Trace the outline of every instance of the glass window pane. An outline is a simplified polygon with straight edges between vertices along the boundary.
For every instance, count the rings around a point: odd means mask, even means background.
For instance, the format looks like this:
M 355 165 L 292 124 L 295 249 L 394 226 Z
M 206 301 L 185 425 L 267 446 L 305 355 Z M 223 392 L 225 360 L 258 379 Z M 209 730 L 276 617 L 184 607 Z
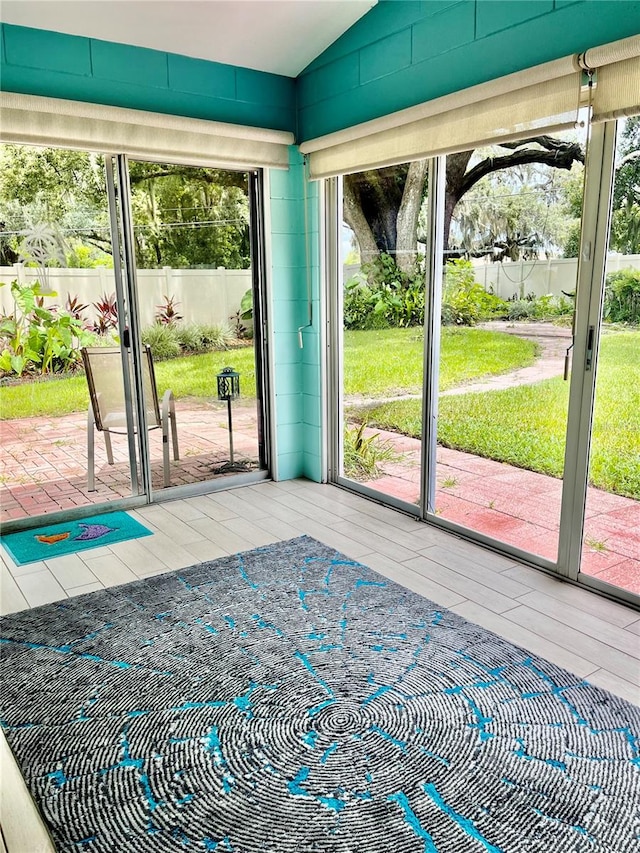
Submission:
M 103 155 L 90 152 L 8 144 L 0 146 L 0 283 L 0 402 L 2 438 L 0 499 L 3 521 L 85 506 L 132 495 L 129 444 L 123 415 L 119 435 L 113 437 L 111 465 L 104 433 L 95 432 L 95 490 L 88 491 L 89 458 L 87 417 L 89 394 L 80 352 L 82 347 L 119 345 L 110 225 Z M 121 370 L 120 354 L 116 349 L 115 371 Z M 114 383 L 122 389 L 122 376 Z
M 343 178 L 343 219 L 341 247 L 342 271 L 342 382 L 343 408 L 341 423 L 342 447 L 342 476 L 378 493 L 406 504 L 420 503 L 425 287 L 425 212 L 427 197 L 427 161 L 419 162 L 348 175 Z
M 625 590 L 640 594 L 640 116 L 618 122 L 612 220 L 606 274 L 601 333 L 596 371 L 596 383 L 581 567 L 581 572 Z
M 569 389 L 564 359 L 572 344 L 572 319 L 575 300 L 583 181 L 584 141 L 574 132 L 448 155 L 446 160 L 445 255 L 441 316 L 440 387 L 437 423 L 436 514 L 499 542 L 505 543 L 555 562 L 557 555 Z
M 252 293 L 253 281 L 249 225 L 249 194 L 247 173 L 216 169 L 129 161 L 138 288 L 139 312 L 143 343 L 151 347 L 160 402 L 167 389 L 174 393 L 180 460 L 171 462 L 171 486 L 201 482 L 225 475 L 260 469 L 261 460 L 256 389 L 256 356 L 253 343 Z M 240 373 L 240 397 L 231 401 L 218 399 L 217 375 L 227 366 Z M 151 438 L 152 487 L 163 488 L 162 443 Z

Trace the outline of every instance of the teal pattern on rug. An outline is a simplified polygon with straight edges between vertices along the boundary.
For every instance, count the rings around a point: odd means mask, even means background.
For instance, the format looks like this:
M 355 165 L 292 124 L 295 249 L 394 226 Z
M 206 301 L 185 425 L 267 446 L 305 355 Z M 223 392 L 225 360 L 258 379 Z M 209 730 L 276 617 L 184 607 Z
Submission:
M 3 535 L 0 540 L 18 566 L 78 552 L 101 546 L 108 546 L 118 542 L 150 535 L 153 533 L 125 512 L 116 511 L 87 517 L 69 522 L 48 525 Z
M 640 709 L 412 592 L 307 536 L 13 614 L 0 619 L 0 725 L 60 853 L 455 853 L 637 853 L 640 849 Z

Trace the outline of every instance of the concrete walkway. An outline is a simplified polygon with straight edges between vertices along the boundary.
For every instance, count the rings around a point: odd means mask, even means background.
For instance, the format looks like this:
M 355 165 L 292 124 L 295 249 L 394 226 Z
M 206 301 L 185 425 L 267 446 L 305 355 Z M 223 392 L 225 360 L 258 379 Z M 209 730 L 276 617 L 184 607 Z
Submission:
M 502 321 L 494 321 L 479 325 L 478 328 L 510 334 L 532 341 L 538 345 L 539 355 L 531 366 L 455 387 L 441 393 L 440 396 L 448 396 L 505 389 L 528 384 L 534 384 L 545 379 L 563 375 L 565 355 L 572 341 L 570 328 L 552 325 L 547 323 L 528 323 L 524 322 L 506 323 Z
M 532 365 L 509 372 L 487 377 L 478 381 L 461 384 L 440 393 L 440 397 L 461 395 L 469 393 L 482 392 L 506 389 L 527 384 L 534 384 L 543 380 L 563 375 L 566 352 L 571 343 L 571 331 L 568 327 L 555 326 L 545 323 L 537 323 L 492 321 L 478 326 L 477 328 L 511 334 L 534 342 L 538 348 L 538 356 Z M 390 397 L 367 398 L 361 395 L 346 398 L 345 403 L 348 407 L 370 409 L 391 402 L 422 399 L 422 394 L 401 394 Z

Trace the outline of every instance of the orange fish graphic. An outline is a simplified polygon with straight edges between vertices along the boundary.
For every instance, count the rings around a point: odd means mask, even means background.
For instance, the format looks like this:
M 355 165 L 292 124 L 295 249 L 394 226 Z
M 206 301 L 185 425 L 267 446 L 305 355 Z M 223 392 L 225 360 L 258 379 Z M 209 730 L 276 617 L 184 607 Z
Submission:
M 36 535 L 37 540 L 45 544 L 49 544 L 50 545 L 66 539 L 70 536 L 70 532 L 65 532 L 61 533 L 48 535 Z

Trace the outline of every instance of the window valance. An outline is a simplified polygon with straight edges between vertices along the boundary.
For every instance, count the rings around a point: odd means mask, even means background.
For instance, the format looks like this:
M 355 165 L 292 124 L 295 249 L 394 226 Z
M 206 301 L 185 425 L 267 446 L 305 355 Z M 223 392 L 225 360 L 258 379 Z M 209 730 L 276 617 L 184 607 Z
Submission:
M 55 146 L 111 153 L 123 153 L 150 160 L 227 168 L 275 167 L 288 168 L 288 147 L 294 140 L 291 133 L 124 108 L 51 98 L 2 92 L 0 96 L 0 141 Z
M 315 179 L 370 169 L 465 150 L 494 142 L 520 139 L 573 127 L 577 121 L 579 107 L 592 97 L 594 121 L 640 112 L 640 35 L 591 50 L 579 56 L 570 56 L 472 87 L 302 144 L 301 151 L 309 156 L 310 176 Z M 585 86 L 585 70 L 592 70 L 596 62 L 595 86 L 590 93 Z

